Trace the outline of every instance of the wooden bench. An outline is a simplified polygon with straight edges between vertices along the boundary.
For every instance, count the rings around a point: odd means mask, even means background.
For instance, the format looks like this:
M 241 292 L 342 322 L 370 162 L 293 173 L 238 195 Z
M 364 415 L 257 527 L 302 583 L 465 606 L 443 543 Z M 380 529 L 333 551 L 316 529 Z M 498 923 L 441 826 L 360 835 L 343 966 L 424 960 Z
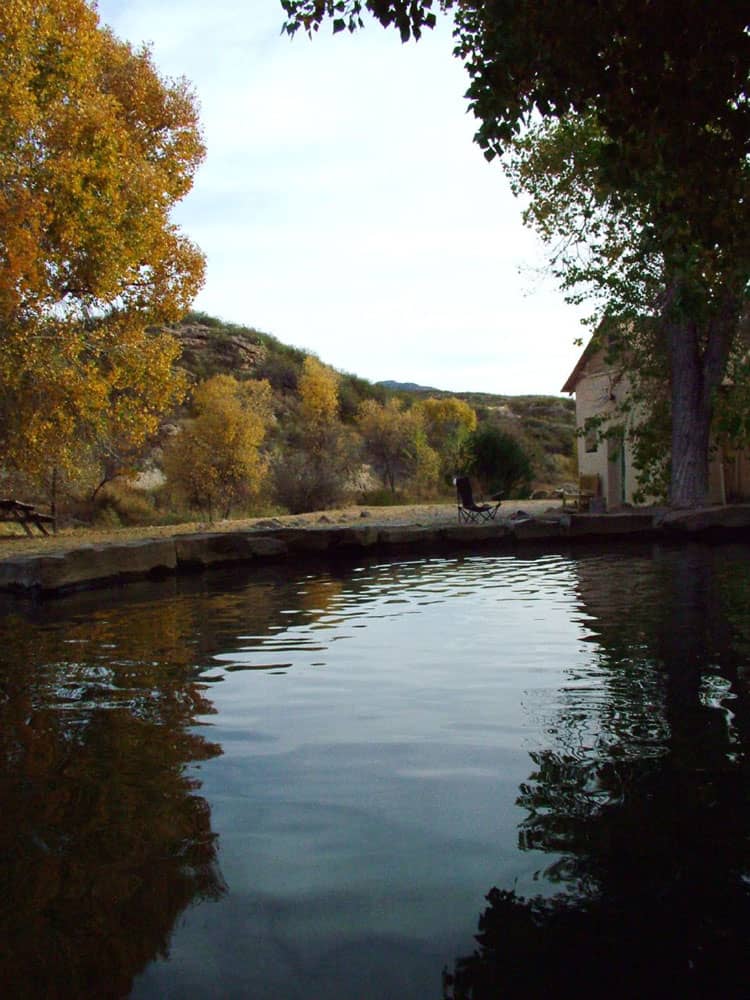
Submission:
M 579 476 L 578 489 L 562 489 L 555 491 L 555 495 L 562 500 L 564 510 L 569 502 L 579 511 L 590 511 L 594 501 L 598 501 L 601 497 L 601 489 L 600 480 L 597 474 Z M 598 502 L 596 506 L 602 506 Z
M 587 510 L 591 500 L 596 494 L 586 490 L 570 491 L 561 489 L 555 491 L 555 496 L 562 500 L 563 509 L 566 509 L 569 502 L 575 509 L 581 511 Z
M 4 521 L 21 524 L 28 536 L 32 536 L 31 525 L 35 525 L 43 535 L 48 536 L 49 532 L 45 529 L 45 524 L 54 522 L 52 515 L 40 513 L 33 505 L 12 499 L 0 499 L 0 521 Z

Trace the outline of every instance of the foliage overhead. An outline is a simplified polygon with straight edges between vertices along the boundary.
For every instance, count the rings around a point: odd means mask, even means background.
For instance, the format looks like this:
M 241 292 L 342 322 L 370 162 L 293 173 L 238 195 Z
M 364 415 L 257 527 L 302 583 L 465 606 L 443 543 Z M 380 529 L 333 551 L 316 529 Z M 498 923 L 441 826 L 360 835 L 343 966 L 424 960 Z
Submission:
M 676 175 L 695 168 L 700 160 L 716 178 L 723 177 L 725 166 L 744 156 L 750 122 L 746 94 L 750 47 L 747 4 L 737 0 L 711 6 L 700 0 L 614 0 L 606 4 L 593 4 L 588 0 L 563 0 L 557 3 L 538 3 L 533 0 L 295 0 L 281 0 L 288 34 L 316 31 L 328 19 L 335 30 L 362 28 L 366 10 L 384 26 L 397 27 L 403 39 L 419 38 L 424 28 L 435 26 L 435 11 L 455 11 L 456 55 L 464 61 L 472 82 L 468 94 L 473 111 L 482 123 L 477 139 L 490 155 L 497 154 L 536 114 L 549 118 L 597 110 L 613 144 L 612 171 L 622 179 L 637 177 L 644 164 L 635 151 L 646 140 Z M 661 142 L 667 132 L 673 141 L 668 147 Z
M 334 33 L 346 30 L 352 32 L 364 26 L 363 14 L 368 11 L 376 17 L 384 27 L 394 25 L 399 31 L 404 43 L 412 37 L 419 39 L 424 28 L 433 28 L 437 20 L 433 11 L 433 0 L 279 0 L 288 18 L 284 29 L 291 37 L 301 28 L 308 32 L 317 31 L 325 19 L 331 19 Z M 434 5 L 436 9 L 446 10 L 453 6 L 454 0 L 439 0 Z

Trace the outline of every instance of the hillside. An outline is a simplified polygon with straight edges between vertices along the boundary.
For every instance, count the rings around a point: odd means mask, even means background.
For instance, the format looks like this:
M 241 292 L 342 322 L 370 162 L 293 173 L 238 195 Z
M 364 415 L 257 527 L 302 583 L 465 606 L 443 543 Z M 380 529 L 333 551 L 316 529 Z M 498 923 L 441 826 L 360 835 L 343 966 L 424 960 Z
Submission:
M 170 332 L 180 340 L 183 348 L 179 363 L 194 381 L 202 380 L 221 373 L 230 374 L 237 378 L 267 379 L 273 388 L 278 404 L 277 409 L 285 410 L 285 398 L 296 393 L 304 359 L 309 352 L 283 343 L 273 336 L 249 327 L 226 323 L 203 313 L 191 313 L 180 323 L 170 328 Z M 359 404 L 365 399 L 374 398 L 382 402 L 389 395 L 386 389 L 349 373 L 341 373 L 340 398 L 342 417 L 345 421 L 352 420 Z
M 412 388 L 412 384 L 389 381 L 378 384 L 390 387 L 393 393 L 407 400 L 423 398 L 427 395 L 435 397 L 456 397 L 466 401 L 474 408 L 480 421 L 491 421 L 519 437 L 532 458 L 538 479 L 552 482 L 575 479 L 575 400 L 565 397 L 527 395 L 513 396 L 480 392 L 452 392 L 422 387 Z
M 573 456 L 575 437 L 575 408 L 573 400 L 562 397 L 532 396 L 509 396 L 475 392 L 454 393 L 413 384 L 394 381 L 374 383 L 349 373 L 341 373 L 340 394 L 342 417 L 346 423 L 352 420 L 360 403 L 369 397 L 381 401 L 395 395 L 409 403 L 426 396 L 455 396 L 468 402 L 477 412 L 479 419 L 497 423 L 519 438 L 532 456 L 538 479 L 551 482 L 573 478 Z M 195 382 L 219 373 L 231 374 L 238 378 L 267 379 L 275 392 L 277 414 L 282 420 L 296 391 L 306 351 L 283 343 L 273 336 L 250 327 L 227 323 L 203 313 L 192 313 L 170 330 L 183 343 L 180 364 Z

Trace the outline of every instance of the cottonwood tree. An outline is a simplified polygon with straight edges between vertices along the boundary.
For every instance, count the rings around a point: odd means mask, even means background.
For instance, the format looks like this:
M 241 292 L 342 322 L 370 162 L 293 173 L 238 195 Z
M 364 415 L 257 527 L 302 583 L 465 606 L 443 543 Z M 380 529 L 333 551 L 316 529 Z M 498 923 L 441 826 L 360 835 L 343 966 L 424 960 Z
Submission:
M 298 386 L 301 416 L 307 427 L 313 429 L 330 425 L 339 419 L 339 390 L 340 376 L 335 370 L 323 364 L 315 357 L 308 355 L 304 360 Z
M 602 132 L 594 164 L 597 192 L 633 220 L 641 235 L 639 254 L 658 263 L 661 280 L 660 292 L 647 304 L 664 354 L 671 404 L 671 503 L 676 506 L 698 505 L 707 497 L 709 440 L 715 397 L 738 334 L 750 277 L 750 200 L 748 196 L 750 21 L 747 4 L 734 0 L 711 6 L 702 0 L 614 0 L 604 5 L 585 0 L 564 0 L 550 5 L 524 0 L 386 0 L 281 0 L 290 34 L 301 28 L 314 32 L 329 17 L 335 30 L 358 28 L 367 9 L 384 25 L 395 25 L 405 40 L 434 25 L 434 9 L 455 9 L 456 53 L 470 73 L 469 104 L 480 123 L 476 138 L 488 158 L 499 155 L 536 120 L 556 122 L 580 115 Z M 602 258 L 599 269 L 604 273 L 610 262 Z
M 454 397 L 430 398 L 416 402 L 413 408 L 422 418 L 428 443 L 440 455 L 443 475 L 447 477 L 455 476 L 460 466 L 462 450 L 468 436 L 477 428 L 477 417 L 475 411 L 466 401 Z
M 386 487 L 395 495 L 398 484 L 403 486 L 410 485 L 418 494 L 433 488 L 439 469 L 439 456 L 428 444 L 422 415 L 413 409 L 407 410 L 401 401 L 394 398 L 383 404 L 368 399 L 359 406 L 356 420 L 357 426 L 363 438 L 366 456 Z
M 267 469 L 267 461 L 260 449 L 272 417 L 272 390 L 267 380 L 239 382 L 229 375 L 217 375 L 197 386 L 193 393 L 193 404 L 198 416 L 184 423 L 165 445 L 163 456 L 163 466 L 168 485 L 190 506 L 204 513 L 211 522 L 217 512 L 226 518 L 235 504 L 250 500 L 261 488 Z
M 134 50 L 100 26 L 94 7 L 83 0 L 12 0 L 0 5 L 0 431 L 0 464 L 31 472 L 75 466 L 81 444 L 126 431 L 132 445 L 155 431 L 162 408 L 180 394 L 181 382 L 173 367 L 179 348 L 170 336 L 146 328 L 176 319 L 185 312 L 203 280 L 203 255 L 170 221 L 170 208 L 187 193 L 204 152 L 194 99 L 187 82 L 163 80 L 155 70 L 148 49 Z
M 344 426 L 339 417 L 339 373 L 312 356 L 306 356 L 298 382 L 298 411 L 282 448 L 274 456 L 273 464 L 277 499 L 293 513 L 323 509 L 331 506 L 340 500 L 360 460 L 360 441 L 352 428 Z

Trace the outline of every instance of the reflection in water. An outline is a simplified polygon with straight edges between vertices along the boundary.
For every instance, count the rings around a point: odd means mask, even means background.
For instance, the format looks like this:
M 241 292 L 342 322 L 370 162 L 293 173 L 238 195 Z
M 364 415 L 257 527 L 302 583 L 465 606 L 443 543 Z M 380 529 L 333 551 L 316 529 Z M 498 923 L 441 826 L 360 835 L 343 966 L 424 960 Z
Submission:
M 219 747 L 190 729 L 197 715 L 212 711 L 186 666 L 191 661 L 179 604 L 154 609 L 141 605 L 129 616 L 96 613 L 78 617 L 61 629 L 29 630 L 19 616 L 5 618 L 3 633 L 4 662 L 0 668 L 0 800 L 4 805 L 0 836 L 0 987 L 4 996 L 45 997 L 116 997 L 128 995 L 134 975 L 167 947 L 174 920 L 192 901 L 217 897 L 222 891 L 208 804 L 196 793 L 200 784 L 183 773 L 187 762 L 206 760 L 220 753 Z M 44 609 L 54 619 L 54 607 Z
M 510 888 L 490 890 L 479 924 L 478 951 L 457 960 L 454 975 L 445 975 L 445 995 L 457 998 L 579 996 L 654 997 L 747 997 L 750 993 L 747 956 L 750 921 L 750 788 L 747 757 L 750 630 L 748 549 L 694 547 L 658 554 L 653 564 L 583 561 L 578 565 L 579 591 L 606 684 L 589 690 L 579 672 L 561 700 L 560 716 L 546 730 L 556 745 L 530 755 L 536 768 L 520 789 L 518 802 L 528 813 L 519 830 L 519 846 L 556 855 L 543 876 L 561 889 L 556 896 L 524 898 Z
M 459 958 L 444 985 L 445 996 L 481 998 L 524 996 L 742 996 L 748 920 L 748 704 L 750 548 L 721 547 L 521 558 L 509 556 L 312 567 L 293 579 L 274 569 L 247 578 L 226 574 L 75 596 L 39 606 L 10 603 L 0 607 L 0 778 L 0 991 L 7 996 L 83 997 L 247 996 L 336 1000 L 437 997 L 445 957 L 467 953 L 482 895 L 493 882 L 474 954 Z

